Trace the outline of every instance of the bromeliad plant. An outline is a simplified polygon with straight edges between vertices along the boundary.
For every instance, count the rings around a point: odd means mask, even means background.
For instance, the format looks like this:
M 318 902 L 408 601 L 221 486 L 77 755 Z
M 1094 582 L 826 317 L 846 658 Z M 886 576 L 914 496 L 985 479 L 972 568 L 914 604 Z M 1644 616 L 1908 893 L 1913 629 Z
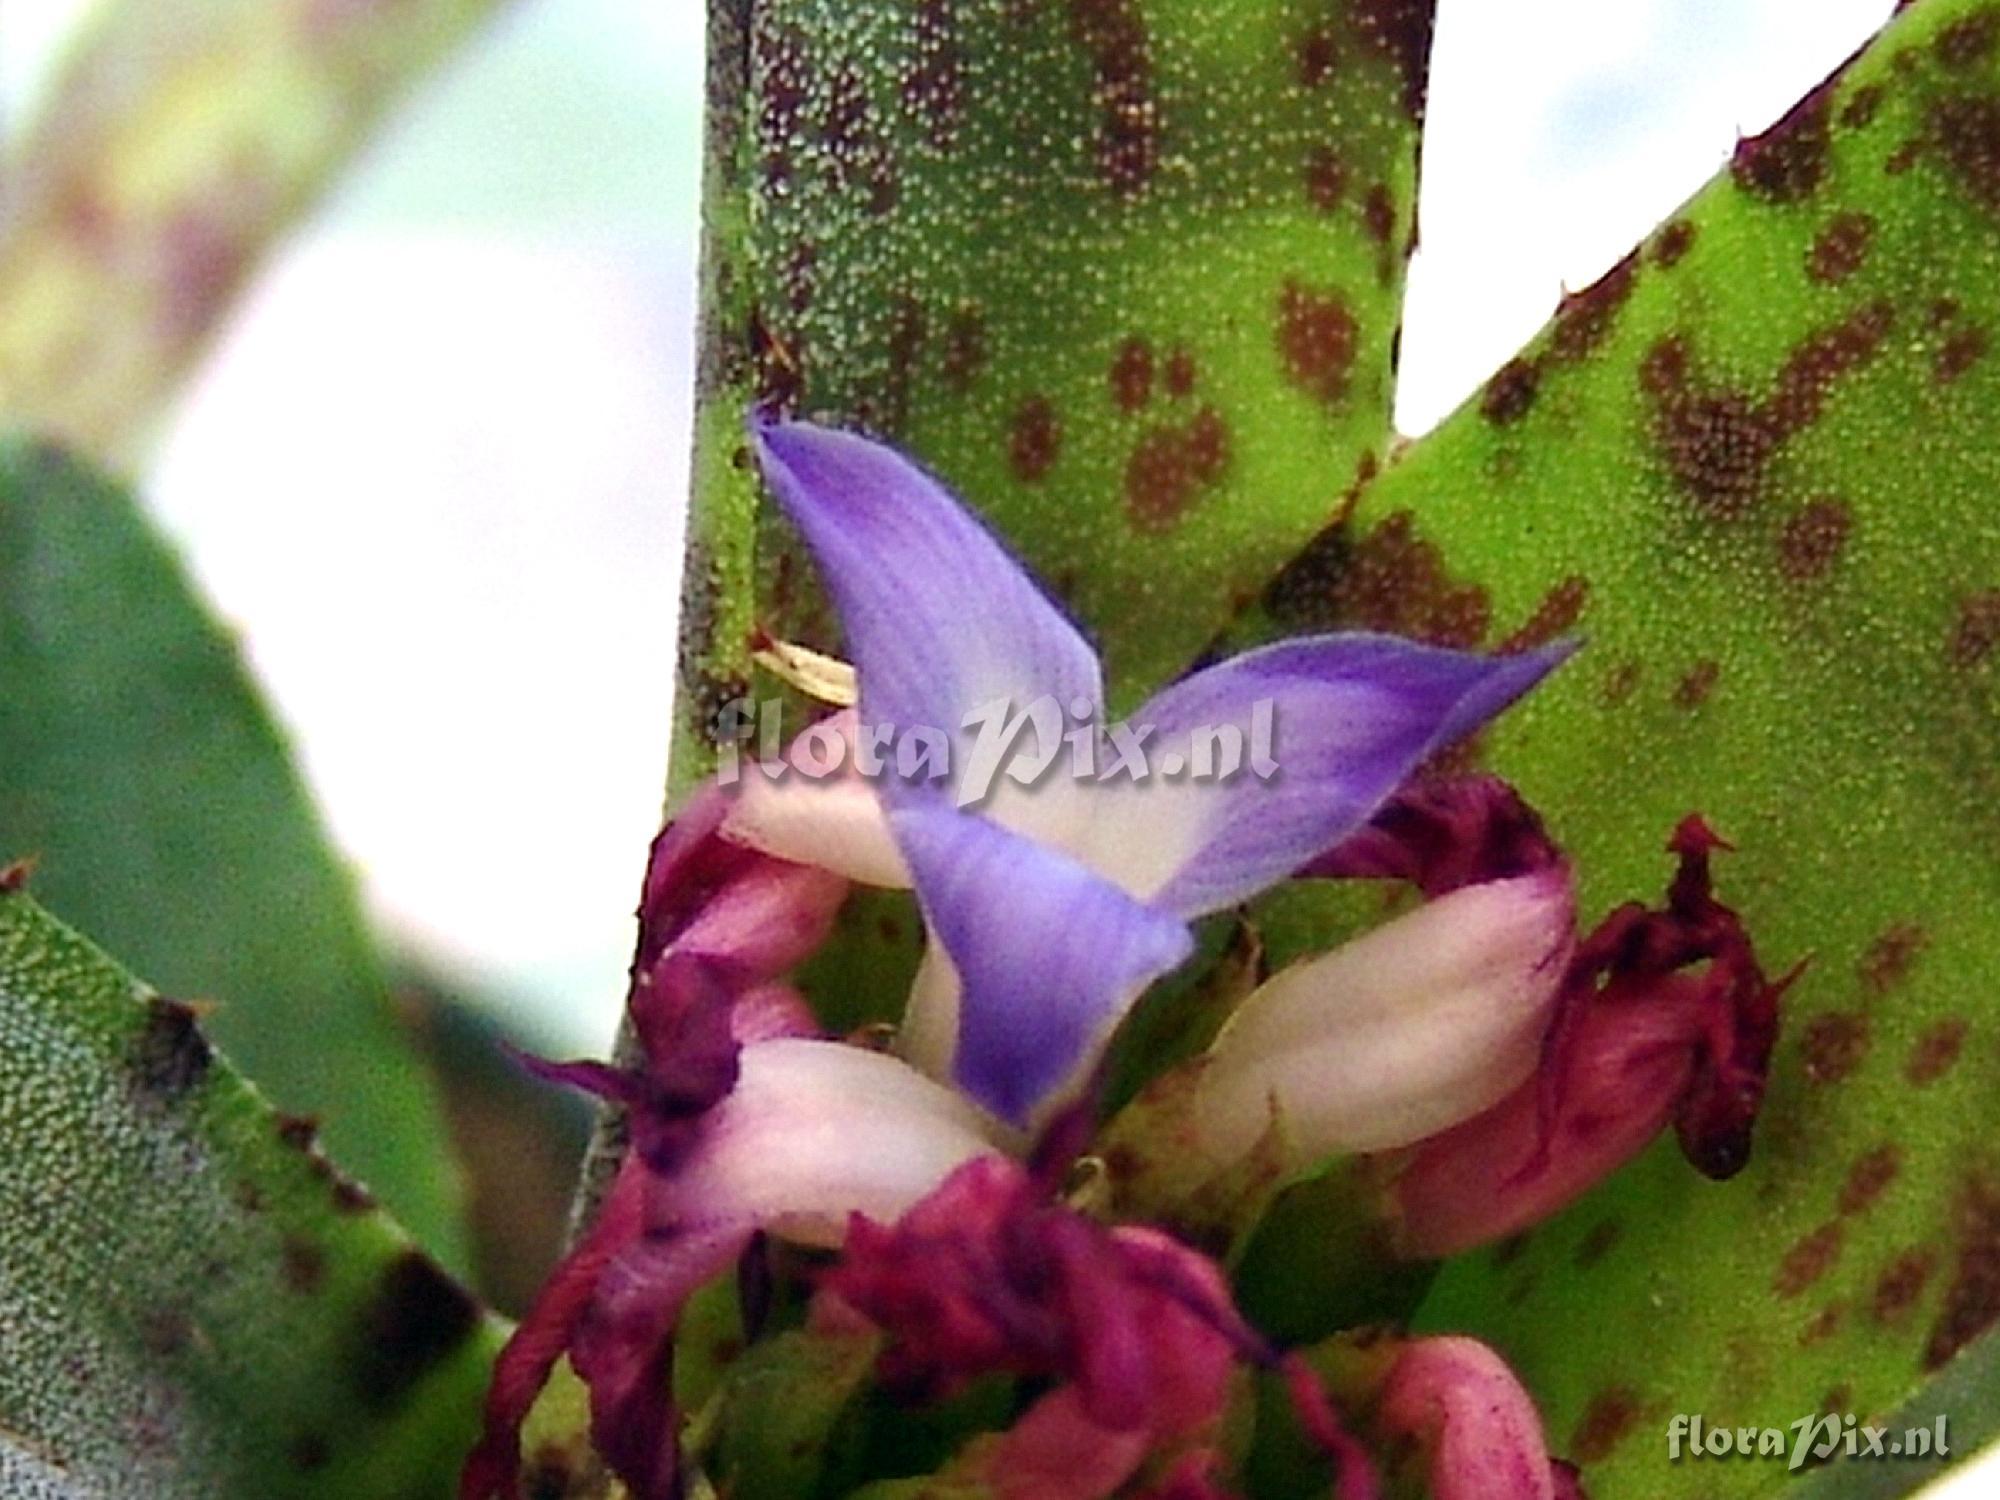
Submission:
M 702 334 L 672 816 L 650 852 L 621 1056 L 610 1062 L 528 1063 L 607 1104 L 577 1236 L 511 1333 L 439 1264 L 465 1263 L 422 1069 L 401 1047 L 381 971 L 267 723 L 226 645 L 118 490 L 43 442 L 0 448 L 0 818 L 9 845 L 47 855 L 37 892 L 184 996 L 140 989 L 0 876 L 0 1491 L 54 1496 L 1563 1497 L 1901 1493 L 1935 1465 L 1668 1462 L 1674 1417 L 1789 1429 L 1813 1414 L 1949 1430 L 1950 1458 L 1994 1431 L 2000 1171 L 1990 984 L 2000 969 L 2000 531 L 1990 517 L 2000 256 L 2000 10 L 1991 0 L 1919 0 L 1590 289 L 1438 431 L 1410 445 L 1389 426 L 1433 9 L 1424 0 L 743 0 L 712 5 Z M 301 200 L 383 93 L 478 6 L 222 3 L 115 11 L 20 147 L 0 225 L 0 402 L 15 425 L 121 463 L 284 211 Z M 306 1116 L 273 1113 L 210 1046 L 209 1028 L 290 1108 L 326 1114 L 327 1141 L 409 1226 L 330 1165 Z M 743 705 L 787 696 L 795 739 L 747 765 Z
M 1676 836 L 1684 864 L 1664 912 L 1622 911 L 1579 946 L 1566 863 L 1503 783 L 1447 780 L 1384 806 L 1425 762 L 1479 728 L 1569 654 L 1564 646 L 1489 658 L 1365 633 L 1300 637 L 1202 668 L 1107 728 L 1096 654 L 1005 550 L 927 475 L 888 448 L 844 432 L 758 421 L 751 437 L 774 497 L 807 537 L 847 631 L 859 704 L 834 744 L 867 747 L 850 774 L 707 785 L 655 849 L 631 1002 L 636 1065 L 544 1067 L 630 1111 L 631 1149 L 597 1222 L 504 1351 L 465 1500 L 492 1500 L 518 1489 L 520 1429 L 543 1382 L 564 1353 L 589 1388 L 593 1442 L 634 1495 L 685 1494 L 681 1428 L 668 1396 L 682 1312 L 696 1288 L 732 1268 L 766 1300 L 790 1303 L 777 1244 L 833 1247 L 831 1268 L 805 1274 L 806 1339 L 877 1334 L 890 1383 L 936 1393 L 1000 1374 L 1056 1381 L 992 1441 L 967 1447 L 944 1471 L 974 1494 L 1096 1500 L 1158 1483 L 1222 1495 L 1243 1458 L 1226 1435 L 1233 1364 L 1282 1371 L 1344 1497 L 1379 1494 L 1378 1463 L 1301 1361 L 1289 1363 L 1235 1312 L 1222 1268 L 1172 1236 L 1196 1207 L 1177 1190 L 1229 1179 L 1236 1190 L 1202 1225 L 1247 1240 L 1278 1183 L 1360 1154 L 1380 1170 L 1380 1199 L 1354 1198 L 1344 1230 L 1380 1228 L 1388 1256 L 1431 1258 L 1531 1226 L 1630 1157 L 1672 1117 L 1693 1160 L 1722 1178 L 1743 1166 L 1775 1034 L 1778 992 L 1706 876 L 1713 837 L 1694 819 Z M 1188 921 L 1244 902 L 1293 874 L 1402 876 L 1430 899 L 1349 945 L 1291 965 L 1235 1002 L 1212 1045 L 1114 1126 L 1115 1162 L 1095 1138 L 1105 1046 L 1140 994 L 1192 956 Z M 1374 1362 L 1351 1417 L 1370 1412 L 1381 1441 L 1420 1436 L 1439 1495 L 1546 1497 L 1575 1483 L 1549 1460 L 1530 1402 L 1495 1354 L 1470 1340 L 1415 1340 Z M 930 936 L 890 1054 L 822 1036 L 786 974 L 825 941 L 849 878 L 913 886 Z M 1070 776 L 1043 745 L 986 799 L 978 730 L 1049 702 L 1083 723 L 1054 734 Z M 1246 731 L 1261 715 L 1276 731 L 1262 776 L 1194 779 L 1199 738 Z M 1085 1163 L 1149 1207 L 1151 1222 L 1105 1226 L 1057 1191 Z M 941 752 L 929 767 L 881 749 L 926 729 Z

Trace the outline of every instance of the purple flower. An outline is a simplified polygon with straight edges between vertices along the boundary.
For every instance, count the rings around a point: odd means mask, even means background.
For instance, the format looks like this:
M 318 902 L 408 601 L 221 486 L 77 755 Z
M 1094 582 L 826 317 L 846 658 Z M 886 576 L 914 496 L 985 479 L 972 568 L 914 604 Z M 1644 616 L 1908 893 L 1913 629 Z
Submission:
M 1108 723 L 1097 653 L 1005 548 L 936 481 L 894 450 L 847 432 L 756 420 L 751 434 L 771 492 L 805 538 L 842 621 L 859 682 L 858 745 L 926 730 L 946 746 L 944 773 L 769 781 L 752 774 L 724 831 L 769 853 L 889 884 L 906 870 L 933 936 L 898 1039 L 904 1056 L 1019 1128 L 1039 1121 L 1086 1080 L 1118 1020 L 1146 986 L 1189 956 L 1191 919 L 1234 905 L 1281 881 L 1361 827 L 1422 761 L 1499 713 L 1563 659 L 1569 647 L 1488 658 L 1363 633 L 1299 638 L 1243 654 L 1168 686 L 1120 724 Z M 1188 771 L 1267 730 L 1276 774 L 1200 777 Z M 989 780 L 996 724 L 1038 715 L 1037 756 Z M 1050 725 L 1081 737 L 1052 747 Z M 1517 906 L 1538 904 L 1538 890 L 1516 892 Z M 1073 775 L 1078 751 L 1095 769 Z
M 1310 867 L 1323 874 L 1401 874 L 1419 841 L 1372 842 L 1363 828 L 1420 762 L 1504 708 L 1561 660 L 1565 649 L 1490 659 L 1366 635 L 1308 638 L 1250 653 L 1170 686 L 1121 725 L 1105 724 L 1097 656 L 1000 544 L 933 481 L 888 448 L 802 424 L 752 429 L 774 491 L 816 552 L 856 659 L 859 707 L 816 724 L 786 752 L 801 767 L 830 745 L 843 750 L 844 773 L 705 786 L 654 845 L 627 1008 L 641 1052 L 636 1065 L 541 1064 L 538 1071 L 625 1106 L 632 1147 L 594 1227 L 556 1273 L 502 1355 L 461 1494 L 475 1500 L 512 1492 L 521 1422 L 562 1356 L 590 1389 L 594 1444 L 636 1496 L 679 1495 L 678 1422 L 667 1397 L 675 1328 L 687 1296 L 737 1262 L 760 1233 L 850 1254 L 845 1288 L 887 1322 L 924 1335 L 894 1298 L 948 1268 L 951 1248 L 981 1253 L 975 1220 L 1026 1257 L 1027 1275 L 968 1261 L 963 1299 L 938 1305 L 928 1334 L 967 1332 L 949 1317 L 1055 1277 L 1072 1291 L 1065 1323 L 1018 1312 L 981 1358 L 1067 1381 L 1015 1429 L 1010 1452 L 1023 1462 L 1092 1448 L 1120 1474 L 1164 1440 L 1193 1442 L 1180 1489 L 1200 1494 L 1200 1450 L 1220 1378 L 1253 1340 L 1204 1262 L 1150 1229 L 1097 1230 L 1057 1207 L 1009 1160 L 1079 1092 L 1131 1001 L 1192 949 L 1188 923 Z M 1203 1065 L 1200 1148 L 1224 1161 L 1253 1147 L 1277 1112 L 1304 1158 L 1409 1145 L 1499 1101 L 1532 1074 L 1573 940 L 1568 869 L 1537 831 L 1488 821 L 1422 856 L 1428 904 L 1342 950 L 1292 966 L 1247 998 Z M 851 881 L 914 887 L 932 938 L 899 1035 L 901 1058 L 823 1038 L 786 974 L 824 941 Z M 1029 780 L 982 759 L 981 712 L 1024 712 L 1055 702 L 1061 744 L 1156 767 L 1198 762 L 1204 745 L 1270 728 L 1275 775 L 1204 780 L 1106 770 Z M 927 729 L 953 752 L 943 775 L 856 775 L 872 736 Z M 906 1277 L 887 1268 L 956 1205 L 971 1216 Z M 846 669 L 811 657 L 806 675 L 839 698 Z M 1342 1500 L 1371 1493 L 1359 1459 L 1343 1467 Z M 1319 1441 L 1338 1458 L 1358 1451 L 1328 1415 Z M 938 1380 L 978 1363 L 976 1342 L 931 1369 Z

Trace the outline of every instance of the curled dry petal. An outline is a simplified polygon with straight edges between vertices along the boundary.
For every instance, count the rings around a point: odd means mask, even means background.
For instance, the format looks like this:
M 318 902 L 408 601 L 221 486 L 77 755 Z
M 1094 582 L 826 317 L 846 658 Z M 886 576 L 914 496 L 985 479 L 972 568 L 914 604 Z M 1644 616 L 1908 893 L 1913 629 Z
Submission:
M 1672 1120 L 1689 1160 L 1707 1175 L 1724 1178 L 1744 1165 L 1776 1035 L 1780 997 L 1793 976 L 1768 980 L 1738 916 L 1713 896 L 1709 854 L 1721 844 L 1699 819 L 1688 819 L 1668 846 L 1681 860 L 1664 909 L 1620 908 L 1577 947 L 1536 1076 L 1489 1109 L 1417 1147 L 1392 1189 L 1403 1245 L 1414 1256 L 1444 1256 L 1516 1232 L 1552 1214 L 1640 1151 Z

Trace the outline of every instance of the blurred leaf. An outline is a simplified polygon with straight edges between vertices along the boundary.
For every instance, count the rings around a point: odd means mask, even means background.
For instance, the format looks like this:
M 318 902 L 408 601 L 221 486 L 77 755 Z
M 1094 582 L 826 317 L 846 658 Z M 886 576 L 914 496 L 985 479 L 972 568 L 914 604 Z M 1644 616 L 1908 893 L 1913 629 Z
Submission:
M 1269 622 L 1290 630 L 1361 624 L 1465 644 L 1520 644 L 1577 628 L 1588 649 L 1490 736 L 1490 761 L 1520 784 L 1576 855 L 1588 911 L 1655 890 L 1666 830 L 1695 808 L 1740 847 L 1718 872 L 1774 968 L 1812 960 L 1794 991 L 1755 1159 L 1735 1182 L 1704 1182 L 1666 1144 L 1528 1240 L 1448 1267 L 1421 1320 L 1490 1337 L 1517 1363 L 1596 1497 L 1766 1494 L 1786 1481 L 1782 1465 L 1662 1462 L 1663 1423 L 1697 1411 L 1715 1425 L 1783 1425 L 1821 1409 L 1868 1414 L 1895 1408 L 2000 1318 L 2000 1160 L 1991 1137 L 2000 1074 L 2000 539 L 2000 359 L 1991 355 L 2000 290 L 2000 7 L 1984 0 L 1925 0 L 1770 132 L 1742 144 L 1730 169 L 1597 285 L 1565 300 L 1552 327 L 1434 435 L 1413 446 L 1269 592 Z
M 1988 1445 L 2000 1437 L 2000 1340 L 1987 1338 L 1971 1346 L 1904 1405 L 1870 1419 L 1873 1425 L 1886 1429 L 1886 1438 L 1912 1453 L 1915 1430 L 1924 1429 L 1930 1436 L 1931 1454 L 1887 1463 L 1876 1457 L 1851 1462 L 1843 1455 L 1786 1489 L 1785 1500 L 1884 1500 L 1914 1494 L 1937 1479 L 1950 1464 L 1985 1454 L 1986 1463 L 1994 1461 Z M 1942 1458 L 1933 1455 L 1940 1417 L 1947 1447 Z
M 6 163 L 8 191 L 0 200 L 0 418 L 55 438 L 109 463 L 128 464 L 142 448 L 163 408 L 275 238 L 313 204 L 404 90 L 450 52 L 495 6 L 490 0 L 111 0 L 99 5 L 35 128 L 15 146 Z
M 414 1028 L 420 1054 L 436 1081 L 456 1160 L 465 1181 L 465 1224 L 472 1284 L 498 1311 L 515 1316 L 526 1309 L 562 1250 L 574 1188 L 592 1117 L 591 1107 L 573 1091 L 551 1088 L 530 1076 L 511 1048 L 525 1044 L 496 1019 L 501 1007 L 493 997 L 465 994 L 407 970 L 396 985 L 396 1005 Z
M 141 1497 L 147 1500 L 285 1500 L 290 1497 L 444 1498 L 471 1433 L 498 1330 L 472 1300 L 317 1152 L 309 1122 L 275 1114 L 204 1041 L 191 1007 L 159 997 L 12 888 L 0 892 L 0 1254 L 0 1486 L 9 1496 Z
M 350 879 L 327 852 L 322 831 L 232 645 L 194 603 L 179 567 L 123 495 L 47 448 L 0 443 L 0 858 L 40 855 L 39 891 L 51 907 L 110 942 L 175 994 L 217 1001 L 216 1035 L 285 1109 L 323 1114 L 329 1145 L 433 1252 L 454 1266 L 463 1264 L 457 1175 L 430 1085 L 392 1009 L 385 974 L 363 928 Z
M 721 1391 L 722 1417 L 714 1468 L 718 1485 L 739 1500 L 800 1500 L 825 1491 L 828 1472 L 852 1468 L 841 1463 L 842 1448 L 852 1448 L 855 1433 L 841 1430 L 854 1427 L 852 1408 L 872 1372 L 881 1341 L 868 1332 L 797 1329 L 757 1343 L 730 1367 Z

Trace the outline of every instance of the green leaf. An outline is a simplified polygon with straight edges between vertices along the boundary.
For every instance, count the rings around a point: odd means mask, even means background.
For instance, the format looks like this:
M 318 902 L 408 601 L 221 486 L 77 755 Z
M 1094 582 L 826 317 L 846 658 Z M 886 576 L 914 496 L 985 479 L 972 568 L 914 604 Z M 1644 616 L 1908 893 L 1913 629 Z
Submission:
M 0 859 L 40 855 L 39 892 L 53 909 L 107 941 L 174 995 L 216 1001 L 215 1034 L 285 1109 L 323 1115 L 329 1145 L 438 1256 L 462 1265 L 458 1183 L 432 1090 L 393 1013 L 383 969 L 363 928 L 349 874 L 334 861 L 281 740 L 248 683 L 234 646 L 197 606 L 178 565 L 123 495 L 46 447 L 0 442 Z
M 1698 809 L 1740 848 L 1718 872 L 1774 969 L 1811 960 L 1793 992 L 1755 1160 L 1737 1181 L 1706 1183 L 1665 1144 L 1528 1240 L 1448 1267 L 1421 1321 L 1481 1333 L 1513 1358 L 1597 1497 L 1765 1494 L 1785 1481 L 1782 1464 L 1667 1465 L 1662 1425 L 1682 1411 L 1725 1425 L 1782 1425 L 1826 1407 L 1865 1415 L 1895 1408 L 2000 1317 L 2000 1162 L 1990 1125 L 2000 1074 L 2000 796 L 2000 533 L 1991 510 L 2000 479 L 2000 360 L 1991 353 L 2000 300 L 2000 8 L 1985 0 L 1926 0 L 1765 136 L 1603 281 L 1565 301 L 1552 327 L 1436 433 L 1414 446 L 1270 592 L 1270 614 L 1287 629 L 1361 624 L 1491 645 L 1579 630 L 1587 650 L 1489 736 L 1489 760 L 1521 785 L 1576 856 L 1587 912 L 1658 890 L 1661 842 L 1677 817 Z
M 1860 1462 L 1841 1456 L 1784 1491 L 1787 1500 L 1884 1500 L 1916 1493 L 1955 1461 L 1979 1453 L 2000 1436 L 2000 1340 L 1984 1339 L 1970 1347 L 1905 1404 L 1872 1420 L 1873 1424 L 1886 1430 L 1885 1441 L 1900 1443 L 1904 1454 L 1917 1452 L 1913 1441 L 1918 1428 L 1929 1434 L 1927 1453 L 1886 1463 L 1874 1456 Z M 1941 1458 L 1935 1443 L 1942 1418 L 1945 1446 Z
M 701 746 L 715 710 L 745 688 L 751 624 L 831 645 L 836 635 L 794 541 L 773 521 L 761 535 L 741 422 L 754 401 L 856 425 L 899 442 L 937 469 L 1031 561 L 1101 638 L 1117 701 L 1174 673 L 1336 508 L 1350 480 L 1385 457 L 1404 259 L 1412 231 L 1417 141 L 1433 7 L 1415 0 L 1308 0 L 1220 5 L 1192 0 L 1076 0 L 1060 5 L 855 4 L 848 0 L 771 0 L 713 8 L 708 224 L 693 518 L 683 618 L 683 783 L 707 764 Z
M 12 887 L 0 891 L 0 1245 L 0 1485 L 9 1495 L 145 1495 L 150 1500 L 287 1500 L 291 1497 L 445 1497 L 470 1436 L 499 1329 L 317 1151 L 309 1122 L 276 1114 L 204 1040 L 191 1008 L 156 995 Z
M 32 130 L 8 151 L 8 196 L 0 219 L 0 418 L 56 438 L 105 462 L 125 463 L 143 449 L 164 407 L 276 237 L 311 206 L 406 88 L 452 50 L 493 8 L 494 0 L 402 0 L 395 4 L 330 3 L 326 0 L 126 0 L 97 6 Z
M 722 1416 L 714 1473 L 726 1492 L 743 1500 L 798 1500 L 824 1491 L 828 1473 L 852 1468 L 842 1461 L 859 1435 L 852 1420 L 857 1399 L 872 1373 L 881 1339 L 866 1331 L 827 1332 L 800 1328 L 758 1343 L 730 1367 L 719 1394 Z

